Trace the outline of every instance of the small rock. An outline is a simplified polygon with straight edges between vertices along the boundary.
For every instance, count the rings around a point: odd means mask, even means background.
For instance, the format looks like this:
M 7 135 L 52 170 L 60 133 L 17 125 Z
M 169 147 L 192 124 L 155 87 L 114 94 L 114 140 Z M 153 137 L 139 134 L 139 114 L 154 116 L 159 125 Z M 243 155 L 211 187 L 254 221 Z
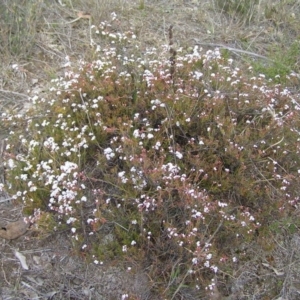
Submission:
M 27 223 L 22 219 L 18 220 L 19 221 L 9 223 L 5 226 L 1 227 L 0 232 L 0 237 L 11 240 L 15 239 L 26 233 L 29 227 L 29 224 Z

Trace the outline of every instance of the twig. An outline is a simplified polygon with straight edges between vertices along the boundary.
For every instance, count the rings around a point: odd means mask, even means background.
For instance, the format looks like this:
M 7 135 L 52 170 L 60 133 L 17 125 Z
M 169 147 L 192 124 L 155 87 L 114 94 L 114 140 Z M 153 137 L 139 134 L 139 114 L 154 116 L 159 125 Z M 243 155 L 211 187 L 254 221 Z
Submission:
M 0 89 L 0 92 L 7 93 L 9 93 L 14 94 L 19 96 L 28 98 L 29 96 L 25 94 L 20 93 L 7 90 Z
M 271 184 L 271 182 L 270 181 L 274 179 L 267 179 L 264 175 L 258 168 L 255 164 L 253 160 L 250 157 L 249 161 L 250 160 L 252 164 L 255 168 L 259 174 L 264 180 L 263 181 L 269 182 L 267 183 L 273 188 L 276 193 L 277 191 L 277 190 L 275 186 Z M 258 181 L 253 182 L 255 183 L 262 182 L 262 180 L 256 180 Z
M 43 46 L 37 43 L 36 44 L 36 45 L 46 52 L 50 52 L 49 53 L 54 55 L 60 58 L 62 57 L 54 51 L 52 51 L 43 47 Z
M 1 203 L 8 201 L 13 200 L 12 196 L 11 198 L 7 198 L 7 199 L 0 200 L 0 204 Z
M 196 42 L 196 45 L 204 46 L 217 47 L 221 48 L 226 49 L 233 52 L 242 53 L 257 57 L 267 60 L 271 62 L 273 62 L 274 61 L 265 56 L 252 52 L 240 49 L 238 49 L 221 44 L 209 43 L 201 42 L 197 39 L 194 38 L 193 40 Z
M 24 281 L 21 281 L 22 284 L 26 287 L 30 289 L 36 293 L 39 294 L 39 292 L 34 288 L 30 285 Z
M 79 11 L 77 13 L 78 17 L 70 21 L 61 23 L 48 23 L 47 21 L 47 25 L 48 24 L 54 25 L 52 24 L 59 25 L 64 25 L 71 24 L 78 21 L 78 20 L 83 19 L 87 19 L 91 20 L 91 15 L 88 13 L 83 12 Z
M 173 82 L 173 87 L 174 85 L 174 79 L 176 63 L 176 59 L 177 51 L 174 49 L 173 44 L 174 44 L 173 39 L 173 26 L 172 24 L 169 28 L 168 34 L 169 42 L 169 50 L 170 56 L 169 60 L 170 64 L 170 71 L 171 79 Z
M 58 2 L 61 6 L 65 7 L 63 6 L 66 6 L 66 4 L 64 4 L 63 5 L 62 0 L 58 0 Z
M 284 135 L 281 140 L 274 144 L 270 146 L 266 149 L 265 148 L 265 152 L 270 149 L 276 146 L 281 143 L 284 139 Z
M 206 243 L 206 244 L 210 244 L 210 243 L 220 229 L 224 222 L 223 219 L 219 224 L 217 228 L 214 232 L 210 237 Z
M 11 285 L 10 281 L 9 283 L 6 277 L 6 275 L 3 265 L 3 258 L 1 261 L 1 266 L 3 274 L 4 279 L 9 286 L 11 286 Z
M 114 221 L 113 222 L 113 223 L 124 229 L 124 230 L 128 232 L 129 230 L 128 229 L 124 227 L 120 224 Z
M 183 285 L 186 278 L 190 273 L 190 269 L 189 269 L 184 276 L 182 280 L 173 294 L 171 300 L 173 300 L 176 295 L 179 291 Z M 206 244 L 210 244 L 210 243 L 220 229 L 223 224 L 224 221 L 222 220 L 219 224 L 217 228 L 214 232 L 210 237 L 206 243 Z M 203 252 L 203 251 L 204 250 L 200 251 Z
M 40 249 L 26 250 L 21 252 L 25 254 L 30 254 L 40 252 L 45 252 L 54 250 L 50 248 L 46 248 L 44 249 Z

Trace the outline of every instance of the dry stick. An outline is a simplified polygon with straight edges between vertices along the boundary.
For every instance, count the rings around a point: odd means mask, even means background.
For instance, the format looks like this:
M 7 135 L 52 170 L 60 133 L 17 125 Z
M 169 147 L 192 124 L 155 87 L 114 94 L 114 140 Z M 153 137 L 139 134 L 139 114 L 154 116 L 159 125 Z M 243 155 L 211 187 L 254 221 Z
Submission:
M 175 70 L 176 64 L 175 66 L 176 60 L 175 62 L 177 53 L 176 51 L 173 47 L 173 26 L 172 24 L 169 28 L 169 47 L 170 59 L 169 57 L 170 65 L 170 71 L 171 79 L 173 82 L 173 87 L 174 85 L 174 80 Z
M 91 40 L 91 15 L 88 13 L 80 11 L 77 12 L 78 17 L 70 21 L 62 23 L 51 23 L 47 22 L 47 24 L 54 25 L 64 25 L 71 24 L 78 21 L 78 20 L 83 19 L 89 19 L 90 38 Z M 47 20 L 44 17 L 45 21 Z
M 247 48 L 247 50 L 248 50 L 260 35 L 264 30 L 264 28 L 262 28 L 261 31 L 256 34 L 256 35 L 249 44 Z
M 172 85 L 174 89 L 175 82 L 175 78 L 174 77 L 176 69 L 176 57 L 177 53 L 175 49 L 173 47 L 173 25 L 170 25 L 168 32 L 169 46 L 169 50 L 170 56 L 169 60 L 170 64 L 170 76 L 172 81 Z M 171 111 L 167 110 L 169 109 L 167 105 L 165 108 L 168 115 L 168 118 L 169 122 L 172 120 L 171 115 Z M 176 163 L 176 154 L 175 156 L 176 149 L 175 145 L 174 138 L 172 139 L 173 145 L 173 149 L 175 161 Z M 174 136 L 172 126 L 170 126 L 170 128 L 172 136 Z M 167 128 L 166 131 L 167 133 Z
M 120 224 L 114 221 L 112 222 L 117 225 L 123 229 L 128 232 L 130 230 L 124 227 Z
M 46 248 L 44 249 L 35 249 L 22 251 L 22 253 L 27 254 L 31 254 L 39 252 L 43 252 L 52 251 L 54 250 L 50 248 Z
M 267 60 L 271 62 L 275 62 L 274 61 L 270 59 L 265 56 L 259 54 L 244 50 L 238 49 L 221 44 L 209 43 L 202 42 L 197 39 L 194 38 L 193 40 L 196 42 L 196 45 L 204 46 L 217 47 L 226 49 L 230 51 L 235 52 L 242 53 L 257 57 Z
M 268 148 L 264 150 L 265 152 L 271 148 L 272 148 L 277 145 L 281 143 L 284 139 L 284 135 L 281 140 L 280 140 L 274 144 L 268 147 Z
M 63 5 L 62 0 L 58 0 L 58 2 L 61 6 L 65 7 L 63 6 L 66 6 L 66 4 L 64 4 Z
M 1 261 L 1 266 L 3 274 L 4 279 L 9 286 L 11 286 L 11 284 L 12 283 L 8 282 L 5 271 L 3 265 L 3 258 Z
M 186 278 L 189 274 L 189 270 L 190 271 L 189 269 L 184 276 L 178 287 L 174 293 L 171 299 L 171 300 L 175 299 L 174 298 L 181 288 Z M 211 236 L 206 243 L 206 244 L 210 244 L 210 243 L 220 229 L 223 224 L 224 221 L 222 220 L 219 224 L 217 228 Z
M 35 292 L 35 293 L 40 294 L 38 290 L 37 290 L 29 284 L 24 281 L 21 281 L 22 284 L 26 287 L 30 289 Z
M 88 19 L 89 21 L 89 28 L 90 42 L 91 46 L 93 43 L 92 36 L 91 19 L 91 15 L 88 13 L 80 11 L 77 12 L 78 17 L 77 18 L 72 20 L 68 22 L 60 23 L 48 23 L 47 21 L 47 24 L 53 25 L 64 25 L 71 24 L 78 21 L 78 20 L 83 19 Z M 47 20 L 44 17 L 45 21 Z
M 60 58 L 62 57 L 60 56 L 56 53 L 53 51 L 49 50 L 45 48 L 39 44 L 37 43 L 36 45 L 44 51 L 56 56 Z
M 90 128 L 92 131 L 94 135 L 94 133 L 93 131 L 92 129 L 92 127 L 93 128 L 91 122 L 90 117 L 87 111 L 86 114 L 89 124 Z M 86 106 L 86 104 L 83 98 L 83 96 L 80 90 L 79 89 L 79 94 L 83 104 L 84 105 Z M 98 142 L 97 143 L 98 147 L 102 150 L 103 150 L 103 146 L 102 148 Z
M 268 184 L 275 190 L 273 191 L 277 191 L 277 190 L 275 186 L 271 184 L 271 180 L 276 180 L 272 178 L 270 179 L 266 178 L 264 175 L 258 168 L 255 164 L 253 160 L 250 157 L 250 160 L 252 164 L 256 170 L 263 179 L 264 180 L 257 180 L 252 183 L 264 182 L 264 181 L 268 182 Z
M 180 258 L 174 263 L 173 264 L 171 274 L 171 278 L 172 276 L 172 274 L 176 273 L 175 269 L 179 262 L 180 262 Z M 164 292 L 165 293 L 169 287 L 173 284 L 176 279 L 176 276 L 173 275 L 173 280 L 172 278 L 170 279 L 167 287 Z
M 64 25 L 71 24 L 81 19 L 91 19 L 91 15 L 88 13 L 84 13 L 80 11 L 78 13 L 78 17 L 70 21 L 61 23 L 49 23 L 47 24 L 54 25 Z
M 28 98 L 30 96 L 20 93 L 11 91 L 0 89 L 0 92 L 7 93 L 9 93 L 14 94 L 19 96 Z
M 5 202 L 12 200 L 13 200 L 12 196 L 11 198 L 7 198 L 7 199 L 0 200 L 0 203 Z

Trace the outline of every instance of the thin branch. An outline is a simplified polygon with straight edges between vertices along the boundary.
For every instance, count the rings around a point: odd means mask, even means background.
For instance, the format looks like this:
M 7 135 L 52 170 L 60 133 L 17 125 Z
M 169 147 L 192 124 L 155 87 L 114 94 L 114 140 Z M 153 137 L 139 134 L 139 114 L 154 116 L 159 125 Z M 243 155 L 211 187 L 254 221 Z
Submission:
M 29 96 L 25 94 L 11 91 L 7 90 L 0 89 L 0 92 L 7 93 L 9 93 L 23 97 L 29 98 Z
M 173 300 L 177 293 L 179 292 L 183 285 L 185 280 L 190 273 L 190 270 L 188 270 L 184 276 L 182 280 L 173 294 L 171 300 Z M 207 244 L 209 244 L 215 236 L 222 226 L 224 222 L 223 219 L 219 224 L 217 228 L 214 232 L 210 237 L 206 243 Z M 203 252 L 203 249 L 200 251 Z
M 252 52 L 240 49 L 238 49 L 221 44 L 209 43 L 201 42 L 197 39 L 194 38 L 193 40 L 196 42 L 196 45 L 204 46 L 217 47 L 229 50 L 230 51 L 234 52 L 247 54 L 251 56 L 258 57 L 272 62 L 274 61 L 265 56 Z
M 0 200 L 0 203 L 9 201 L 13 200 L 12 196 L 11 198 L 7 198 L 2 200 Z

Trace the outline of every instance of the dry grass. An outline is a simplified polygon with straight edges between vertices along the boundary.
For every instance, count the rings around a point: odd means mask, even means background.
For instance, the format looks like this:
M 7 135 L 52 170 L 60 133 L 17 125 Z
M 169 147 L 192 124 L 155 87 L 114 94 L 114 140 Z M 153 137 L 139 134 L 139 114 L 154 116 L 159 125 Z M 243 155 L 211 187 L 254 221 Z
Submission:
M 26 96 L 28 89 L 30 95 L 43 93 L 48 96 L 47 86 L 50 79 L 63 74 L 63 66 L 68 55 L 74 64 L 81 59 L 89 61 L 95 56 L 90 45 L 91 40 L 90 23 L 97 24 L 107 19 L 111 12 L 116 12 L 121 22 L 116 31 L 133 30 L 137 36 L 141 47 L 138 51 L 144 52 L 147 47 L 157 47 L 168 43 L 168 28 L 172 23 L 174 30 L 175 47 L 187 52 L 197 43 L 208 49 L 216 45 L 224 49 L 224 54 L 237 58 L 241 67 L 246 67 L 253 62 L 260 72 L 273 76 L 281 69 L 282 77 L 291 70 L 299 72 L 298 43 L 300 26 L 300 1 L 279 1 L 263 0 L 251 1 L 245 6 L 245 1 L 237 0 L 190 1 L 180 0 L 173 1 L 75 0 L 50 1 L 45 0 L 35 1 L 2 0 L 0 4 L 0 50 L 2 63 L 0 67 L 0 86 L 1 110 L 20 110 L 26 103 Z M 267 240 L 250 241 L 239 247 L 253 254 L 246 257 L 250 260 L 238 265 L 232 276 L 224 270 L 218 280 L 218 291 L 230 299 L 272 299 L 277 296 L 286 299 L 298 299 L 300 291 L 299 285 L 300 279 L 298 274 L 300 253 L 298 229 L 300 225 L 296 213 L 284 224 L 272 224 L 274 235 Z M 31 244 L 22 239 L 11 244 L 1 243 L 1 261 L 0 294 L 7 295 L 7 299 L 21 299 L 25 297 L 32 299 L 37 296 L 49 298 L 51 293 L 53 299 L 105 299 L 105 288 L 96 281 L 94 265 L 90 268 L 80 265 L 80 260 L 75 258 L 78 268 L 72 268 L 72 260 L 65 262 L 70 249 L 65 249 L 61 257 L 52 247 L 50 255 L 47 242 L 38 253 L 39 241 L 35 246 L 38 251 L 27 254 L 34 268 L 28 272 L 21 270 L 12 254 L 12 247 L 19 247 L 23 250 L 31 249 Z M 59 282 L 51 283 L 51 279 L 41 277 L 44 271 L 50 272 L 62 279 L 64 271 L 69 273 L 59 290 Z M 193 291 L 181 289 L 177 295 L 179 299 L 194 299 Z M 1 203 L 1 216 L 7 217 L 13 207 Z M 179 284 L 176 266 L 174 264 L 173 277 L 169 279 L 169 285 Z M 88 12 L 92 19 L 77 19 L 79 11 Z M 114 276 L 121 281 L 127 276 L 115 270 Z M 138 291 L 132 291 L 132 299 L 138 299 L 142 294 Z M 155 278 L 150 278 L 150 284 L 154 289 L 157 284 Z M 269 58 L 259 58 L 253 55 L 247 55 L 246 51 Z M 37 284 L 40 277 L 44 280 L 44 287 Z M 56 245 L 62 246 L 63 240 L 55 240 Z M 38 259 L 45 261 L 39 267 Z M 120 297 L 113 293 L 111 297 Z M 147 299 L 148 294 L 141 299 Z M 54 260 L 55 267 L 51 268 Z

